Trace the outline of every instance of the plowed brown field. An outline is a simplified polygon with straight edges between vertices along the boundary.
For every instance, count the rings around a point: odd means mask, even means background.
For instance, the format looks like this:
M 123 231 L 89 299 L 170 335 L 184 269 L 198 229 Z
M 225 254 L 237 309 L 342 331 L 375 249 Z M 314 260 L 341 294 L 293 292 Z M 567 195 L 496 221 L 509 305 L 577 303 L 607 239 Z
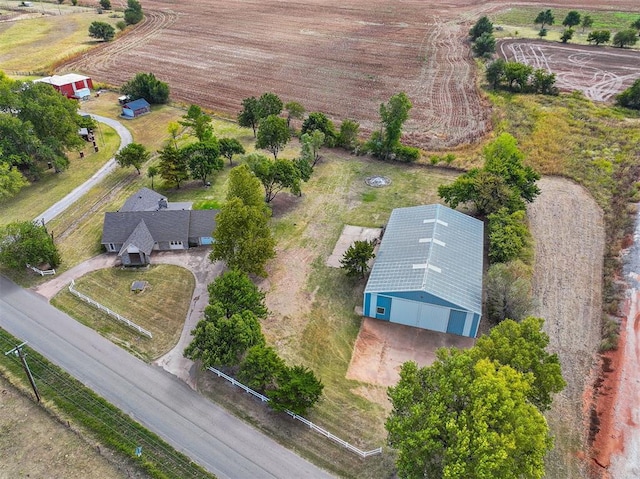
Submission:
M 630 86 L 636 79 L 640 78 L 640 52 L 636 50 L 631 50 L 608 47 L 582 46 L 540 41 L 522 40 L 506 40 L 499 43 L 498 51 L 503 58 L 516 61 L 549 71 L 556 74 L 556 86 L 563 91 L 581 90 L 588 98 L 597 101 L 606 101 Z
M 195 1 L 149 0 L 144 3 L 146 18 L 144 23 L 117 41 L 100 47 L 66 65 L 63 69 L 81 71 L 110 84 L 120 85 L 139 72 L 151 72 L 170 84 L 173 99 L 198 104 L 234 117 L 240 111 L 242 98 L 273 91 L 286 101 L 299 101 L 310 111 L 323 111 L 336 121 L 349 118 L 360 122 L 364 132 L 377 128 L 379 104 L 395 93 L 405 90 L 414 105 L 410 119 L 405 126 L 405 142 L 428 149 L 449 148 L 479 139 L 490 127 L 490 113 L 476 86 L 475 69 L 466 38 L 469 26 L 481 15 L 507 7 L 505 2 L 488 3 L 477 0 L 444 0 L 390 2 L 383 0 L 311 0 L 305 3 L 270 0 Z M 612 4 L 618 9 L 638 8 L 635 0 L 592 2 L 583 0 L 575 5 L 603 9 Z

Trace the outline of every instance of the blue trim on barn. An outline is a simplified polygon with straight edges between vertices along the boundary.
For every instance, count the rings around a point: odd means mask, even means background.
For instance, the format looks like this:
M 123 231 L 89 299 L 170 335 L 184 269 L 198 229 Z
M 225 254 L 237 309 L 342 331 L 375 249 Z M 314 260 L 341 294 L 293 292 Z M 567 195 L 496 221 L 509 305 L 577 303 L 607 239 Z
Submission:
M 396 297 L 400 298 L 419 302 L 423 303 L 427 303 L 449 308 L 461 308 L 461 306 L 444 300 L 443 299 L 432 294 L 428 293 L 424 291 L 405 291 L 403 292 L 388 292 L 382 293 L 387 296 Z
M 379 295 L 377 296 L 376 307 L 375 318 L 378 319 L 389 321 L 390 317 L 391 308 L 392 302 L 392 298 Z M 377 308 L 384 308 L 384 313 L 379 315 Z
M 365 296 L 364 302 L 363 315 L 369 317 L 370 313 L 371 293 L 366 293 Z
M 480 317 L 478 313 L 474 313 L 471 328 L 469 333 L 469 337 L 475 338 L 477 334 L 477 329 L 478 331 Z
M 447 328 L 446 332 L 459 335 L 464 335 L 464 328 L 466 323 L 467 313 L 462 311 L 451 309 L 449 315 L 449 319 Z

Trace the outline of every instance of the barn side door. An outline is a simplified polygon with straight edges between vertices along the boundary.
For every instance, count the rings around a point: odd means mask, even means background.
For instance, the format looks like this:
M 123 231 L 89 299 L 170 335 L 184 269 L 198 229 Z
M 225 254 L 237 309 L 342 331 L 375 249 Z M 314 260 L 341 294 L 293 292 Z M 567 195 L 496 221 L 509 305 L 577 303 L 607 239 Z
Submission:
M 450 310 L 448 325 L 447 328 L 447 333 L 450 333 L 459 335 L 463 335 L 463 333 L 467 315 L 467 313 L 463 311 L 454 310 Z

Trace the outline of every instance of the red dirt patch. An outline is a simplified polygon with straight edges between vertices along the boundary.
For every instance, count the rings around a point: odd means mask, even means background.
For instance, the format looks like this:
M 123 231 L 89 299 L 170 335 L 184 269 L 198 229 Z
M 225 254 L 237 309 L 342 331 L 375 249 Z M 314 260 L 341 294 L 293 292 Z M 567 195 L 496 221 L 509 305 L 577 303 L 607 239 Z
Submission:
M 500 42 L 498 47 L 499 55 L 508 60 L 513 60 L 552 72 L 556 74 L 556 85 L 560 90 L 567 91 L 580 90 L 589 98 L 595 101 L 606 101 L 616 94 L 629 87 L 636 79 L 640 78 L 640 52 L 616 48 L 563 44 L 551 42 L 524 40 L 506 40 Z

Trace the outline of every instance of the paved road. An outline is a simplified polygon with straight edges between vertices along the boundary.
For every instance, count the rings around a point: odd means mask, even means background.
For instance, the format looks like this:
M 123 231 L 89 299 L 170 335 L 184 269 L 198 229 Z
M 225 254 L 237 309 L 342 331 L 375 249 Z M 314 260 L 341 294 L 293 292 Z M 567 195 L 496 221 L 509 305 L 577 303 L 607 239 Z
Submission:
M 31 291 L 21 288 L 0 275 L 0 326 L 19 339 L 28 341 L 30 346 L 67 371 L 104 398 L 124 411 L 221 479 L 266 478 L 328 478 L 332 476 L 303 459 L 204 398 L 180 380 L 159 368 L 146 364 L 63 313 L 50 306 L 45 298 Z
M 106 177 L 109 173 L 115 169 L 116 165 L 115 159 L 113 157 L 104 165 L 88 180 L 52 206 L 43 213 L 37 216 L 34 220 L 44 220 L 46 224 L 60 214 L 83 195 Z M 119 122 L 109 118 L 91 114 L 92 118 L 115 129 L 120 137 L 120 144 L 118 151 L 132 142 L 132 137 L 130 132 Z

